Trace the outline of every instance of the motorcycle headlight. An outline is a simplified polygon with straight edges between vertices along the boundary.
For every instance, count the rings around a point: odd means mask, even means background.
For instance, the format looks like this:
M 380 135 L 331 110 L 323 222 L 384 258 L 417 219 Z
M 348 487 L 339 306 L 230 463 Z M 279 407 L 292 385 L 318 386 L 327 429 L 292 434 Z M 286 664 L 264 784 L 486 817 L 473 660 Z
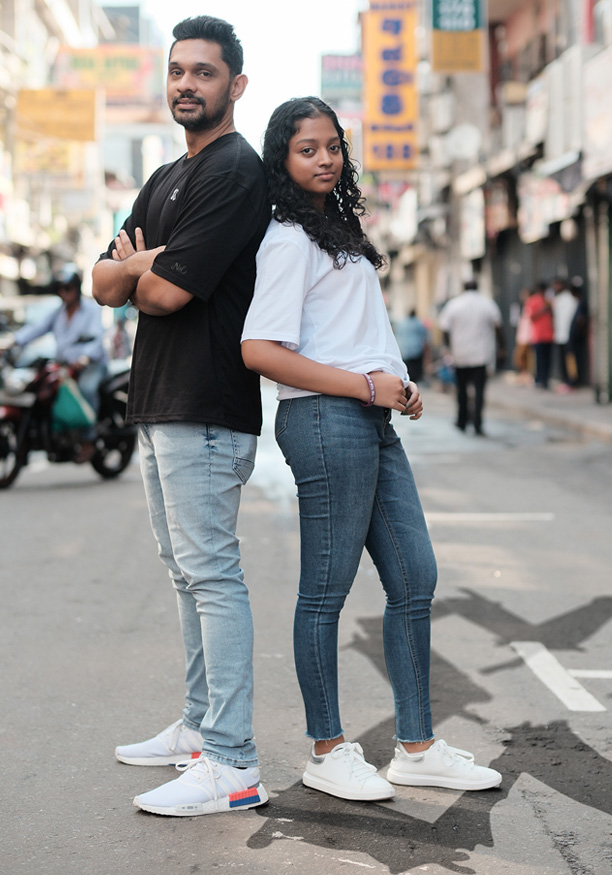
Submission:
M 15 368 L 11 373 L 4 375 L 3 384 L 3 389 L 7 394 L 14 395 L 18 395 L 25 391 L 28 386 L 34 379 L 37 373 L 35 369 L 29 368 Z

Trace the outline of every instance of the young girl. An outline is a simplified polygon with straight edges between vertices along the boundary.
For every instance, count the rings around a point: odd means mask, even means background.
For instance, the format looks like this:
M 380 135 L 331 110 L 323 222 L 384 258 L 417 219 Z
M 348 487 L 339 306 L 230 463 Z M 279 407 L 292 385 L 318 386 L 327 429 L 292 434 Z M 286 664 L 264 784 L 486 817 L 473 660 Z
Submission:
M 410 382 L 388 319 L 376 273 L 383 260 L 364 234 L 359 220 L 364 208 L 344 133 L 333 110 L 316 97 L 289 100 L 274 111 L 265 135 L 263 154 L 275 214 L 258 254 L 256 292 L 244 326 L 242 349 L 246 366 L 279 383 L 276 438 L 298 486 L 301 540 L 301 571 L 294 627 L 295 664 L 306 710 L 307 734 L 315 742 L 302 779 L 306 785 L 335 796 L 363 801 L 393 797 L 393 783 L 479 790 L 499 785 L 502 776 L 492 769 L 475 766 L 472 756 L 433 739 L 429 698 L 430 610 L 436 579 L 436 563 L 410 466 L 390 421 L 392 409 L 419 420 L 423 405 L 416 385 Z M 337 637 L 339 615 L 355 577 L 364 546 L 376 564 L 386 595 L 384 626 L 385 658 L 395 702 L 397 746 L 385 781 L 365 759 L 360 745 L 345 740 L 338 710 Z

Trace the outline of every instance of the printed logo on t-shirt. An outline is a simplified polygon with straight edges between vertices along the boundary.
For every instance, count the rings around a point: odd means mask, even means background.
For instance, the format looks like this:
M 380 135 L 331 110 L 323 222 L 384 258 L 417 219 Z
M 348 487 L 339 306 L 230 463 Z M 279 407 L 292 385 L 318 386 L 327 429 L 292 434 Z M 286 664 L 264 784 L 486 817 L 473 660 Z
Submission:
M 175 271 L 183 275 L 187 274 L 187 266 L 176 262 L 175 263 L 171 265 L 171 270 Z
M 176 187 L 170 197 L 170 200 L 175 201 L 179 192 L 180 189 Z

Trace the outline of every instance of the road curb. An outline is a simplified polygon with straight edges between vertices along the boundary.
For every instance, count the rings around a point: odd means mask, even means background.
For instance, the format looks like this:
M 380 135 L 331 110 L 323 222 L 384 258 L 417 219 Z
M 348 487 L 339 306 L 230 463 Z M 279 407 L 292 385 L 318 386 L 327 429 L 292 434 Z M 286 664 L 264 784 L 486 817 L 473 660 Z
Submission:
M 548 424 L 563 428 L 608 442 L 612 442 L 612 423 L 602 423 L 589 420 L 587 416 L 578 420 L 573 417 L 585 415 L 583 410 L 579 414 L 574 411 L 563 412 L 544 409 L 535 410 L 532 406 L 518 404 L 512 399 L 501 399 L 492 394 L 487 396 L 487 406 L 508 410 L 526 418 L 540 420 Z

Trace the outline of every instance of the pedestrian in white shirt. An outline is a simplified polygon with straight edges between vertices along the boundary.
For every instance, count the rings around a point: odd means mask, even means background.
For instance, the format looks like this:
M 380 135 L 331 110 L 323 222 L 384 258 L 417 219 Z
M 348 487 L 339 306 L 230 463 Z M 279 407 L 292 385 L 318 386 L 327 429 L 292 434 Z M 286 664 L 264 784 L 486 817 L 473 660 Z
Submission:
M 496 360 L 496 338 L 498 344 L 497 355 L 503 354 L 503 339 L 501 333 L 501 313 L 496 303 L 480 293 L 475 279 L 464 282 L 463 293 L 444 304 L 439 316 L 439 325 L 443 332 L 446 345 L 450 347 L 456 374 L 457 404 L 457 418 L 455 424 L 461 431 L 465 431 L 468 423 L 472 422 L 476 435 L 483 436 L 483 414 L 488 368 L 494 365 Z
M 568 356 L 570 352 L 570 332 L 573 320 L 579 303 L 577 298 L 572 293 L 564 280 L 558 278 L 553 281 L 552 285 L 554 296 L 552 303 L 554 330 L 554 340 L 558 359 L 560 380 L 558 391 L 565 393 L 572 391 L 576 379 L 570 376 L 568 369 Z

